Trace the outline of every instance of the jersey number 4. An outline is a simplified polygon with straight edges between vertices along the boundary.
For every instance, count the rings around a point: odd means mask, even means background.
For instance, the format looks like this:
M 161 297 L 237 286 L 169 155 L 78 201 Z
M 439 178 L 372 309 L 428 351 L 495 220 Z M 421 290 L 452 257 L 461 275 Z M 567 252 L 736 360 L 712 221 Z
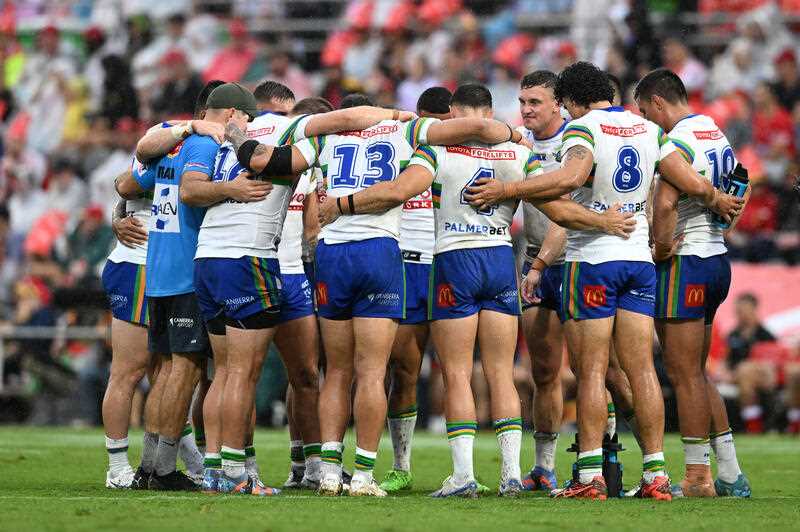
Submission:
M 331 176 L 331 188 L 366 188 L 382 181 L 392 181 L 395 177 L 396 171 L 393 163 L 395 152 L 394 147 L 389 142 L 379 142 L 366 147 L 365 154 L 367 161 L 367 171 L 361 176 L 354 174 L 354 167 L 360 146 L 356 144 L 346 144 L 338 145 L 334 148 L 333 155 L 339 162 L 338 174 Z
M 479 179 L 487 178 L 488 179 L 494 179 L 494 168 L 479 168 L 466 185 L 462 188 L 460 198 L 460 204 L 469 205 L 469 201 L 464 197 L 468 192 L 468 188 L 472 186 Z M 484 207 L 477 210 L 478 213 L 488 216 L 491 216 L 495 211 L 495 206 L 488 207 Z

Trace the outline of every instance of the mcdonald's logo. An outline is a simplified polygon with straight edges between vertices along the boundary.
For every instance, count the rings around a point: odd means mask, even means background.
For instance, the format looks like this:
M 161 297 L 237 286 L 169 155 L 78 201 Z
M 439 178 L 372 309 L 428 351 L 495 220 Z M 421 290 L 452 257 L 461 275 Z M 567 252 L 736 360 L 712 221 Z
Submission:
M 585 306 L 590 308 L 599 307 L 606 305 L 606 287 L 603 285 L 586 285 L 583 289 L 583 297 Z
M 685 307 L 702 307 L 705 303 L 705 284 L 687 284 L 685 291 Z
M 319 305 L 328 305 L 328 291 L 326 283 L 322 282 L 317 282 L 316 289 L 315 288 L 317 303 Z
M 456 302 L 452 286 L 448 283 L 442 283 L 437 286 L 436 293 L 437 303 L 437 307 L 442 308 L 446 308 L 455 306 Z

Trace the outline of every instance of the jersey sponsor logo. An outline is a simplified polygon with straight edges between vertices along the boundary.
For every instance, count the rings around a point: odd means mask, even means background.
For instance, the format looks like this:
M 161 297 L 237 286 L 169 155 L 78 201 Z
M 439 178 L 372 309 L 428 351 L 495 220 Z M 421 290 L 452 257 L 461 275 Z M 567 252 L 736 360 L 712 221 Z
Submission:
M 636 213 L 641 212 L 646 210 L 646 206 L 647 200 L 641 202 L 623 203 L 620 206 L 620 212 L 626 213 L 627 212 Z M 594 200 L 589 208 L 597 212 L 603 212 L 609 209 L 609 205 L 598 200 Z
M 180 223 L 178 214 L 179 189 L 178 185 L 168 185 L 157 182 L 154 194 L 154 199 L 152 205 L 152 214 L 154 222 L 152 223 L 151 230 L 156 232 L 173 233 L 180 233 Z
M 449 146 L 446 148 L 447 152 L 463 155 L 474 158 L 489 160 L 516 160 L 516 152 L 512 150 L 498 150 L 485 148 L 456 145 L 457 146 Z
M 600 125 L 602 132 L 608 135 L 623 137 L 631 137 L 642 134 L 647 133 L 647 126 L 642 123 L 640 124 L 636 124 L 632 126 L 616 126 L 604 124 Z
M 161 179 L 170 180 L 174 179 L 175 175 L 174 168 L 169 167 L 157 166 L 157 178 Z
M 585 306 L 591 308 L 606 306 L 606 287 L 603 285 L 586 285 L 583 289 L 583 298 Z
M 128 303 L 128 297 L 124 295 L 120 294 L 109 294 L 108 297 L 110 305 L 112 309 L 124 308 Z
M 702 307 L 705 303 L 705 284 L 687 284 L 685 291 L 685 307 Z
M 328 291 L 327 284 L 321 281 L 317 283 L 315 290 L 318 305 L 328 305 Z
M 301 192 L 295 192 L 292 196 L 288 209 L 290 211 L 302 211 L 303 209 L 304 202 L 306 198 L 306 194 Z
M 718 129 L 714 130 L 702 131 L 693 131 L 693 134 L 697 140 L 718 140 L 723 138 L 723 133 Z
M 170 318 L 169 323 L 170 327 L 183 328 L 193 328 L 195 325 L 195 319 L 188 317 L 178 317 L 176 318 Z
M 167 154 L 168 159 L 169 158 L 173 158 L 179 154 L 181 150 L 184 141 L 180 141 L 173 149 L 172 151 Z
M 431 189 L 429 189 L 408 200 L 404 204 L 403 209 L 405 210 L 428 209 L 433 209 L 432 194 Z
M 504 236 L 508 234 L 509 226 L 498 227 L 494 227 L 486 225 L 445 222 L 444 227 L 445 231 L 460 233 L 470 233 L 485 234 L 495 236 Z
M 400 129 L 398 124 L 388 125 L 376 126 L 363 130 L 344 131 L 337 134 L 343 136 L 354 136 L 362 138 L 369 138 L 381 135 L 388 135 L 396 132 Z
M 366 296 L 369 301 L 377 305 L 384 306 L 392 306 L 400 303 L 400 295 L 397 293 L 371 293 Z
M 452 285 L 448 283 L 440 283 L 436 289 L 436 299 L 437 307 L 444 308 L 454 307 L 456 303 L 454 292 Z
M 246 131 L 246 136 L 251 139 L 258 137 L 272 134 L 275 130 L 275 126 L 269 126 L 269 127 L 250 130 Z

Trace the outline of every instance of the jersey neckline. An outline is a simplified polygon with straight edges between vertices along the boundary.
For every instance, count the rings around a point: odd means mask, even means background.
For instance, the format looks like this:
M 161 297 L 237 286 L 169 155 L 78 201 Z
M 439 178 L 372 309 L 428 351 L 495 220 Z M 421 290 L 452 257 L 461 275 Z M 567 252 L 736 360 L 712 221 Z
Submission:
M 542 138 L 537 138 L 534 132 L 532 130 L 531 132 L 533 139 L 538 142 L 541 142 L 550 140 L 561 134 L 568 124 L 568 120 L 563 119 L 562 123 L 560 127 L 557 132 L 552 135 L 548 137 Z
M 599 110 L 607 112 L 623 112 L 625 111 L 624 107 L 620 106 L 612 106 L 607 108 L 597 109 Z
M 677 121 L 673 127 L 673 129 L 681 122 L 685 120 L 693 118 L 699 115 L 696 113 L 690 113 L 690 114 L 684 117 Z

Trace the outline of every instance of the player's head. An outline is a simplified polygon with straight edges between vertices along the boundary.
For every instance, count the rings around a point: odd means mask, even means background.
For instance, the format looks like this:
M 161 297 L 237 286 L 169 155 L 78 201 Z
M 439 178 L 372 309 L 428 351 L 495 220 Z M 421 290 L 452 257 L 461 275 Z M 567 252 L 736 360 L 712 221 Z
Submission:
M 677 74 L 667 68 L 660 68 L 650 72 L 641 79 L 634 90 L 634 98 L 642 115 L 667 130 L 672 129 L 672 124 L 670 120 L 670 116 L 675 108 L 687 105 L 688 97 L 685 86 Z
M 451 117 L 450 108 L 450 103 L 452 98 L 452 94 L 447 88 L 437 86 L 426 89 L 420 96 L 416 105 L 416 112 L 419 117 L 430 117 L 445 120 Z
M 207 99 L 205 119 L 225 124 L 232 120 L 242 129 L 246 129 L 247 123 L 259 114 L 258 106 L 255 97 L 248 89 L 237 83 L 225 83 L 212 90 Z
M 566 68 L 559 74 L 555 89 L 556 98 L 567 110 L 572 118 L 579 118 L 588 113 L 592 104 L 604 102 L 610 103 L 613 99 L 614 93 L 613 89 L 606 73 L 593 64 L 586 62 L 576 62 Z
M 361 93 L 352 93 L 345 96 L 342 100 L 340 104 L 340 109 L 344 109 L 361 106 L 374 106 L 374 103 L 370 97 L 365 94 Z
M 329 112 L 334 110 L 333 106 L 327 99 L 320 97 L 308 97 L 297 102 L 289 114 L 291 116 L 318 114 Z
M 194 111 L 194 119 L 203 119 L 207 108 L 206 104 L 209 96 L 214 89 L 219 86 L 224 84 L 226 82 L 219 80 L 210 80 L 203 88 L 196 99 Z
M 528 74 L 522 78 L 520 85 L 519 99 L 520 111 L 524 127 L 542 139 L 555 125 L 563 122 L 560 111 L 560 106 L 555 97 L 554 91 L 558 77 L 553 72 L 545 70 L 539 70 Z
M 291 110 L 295 103 L 295 95 L 288 87 L 278 82 L 270 80 L 266 80 L 257 86 L 254 92 L 254 95 L 257 101 L 259 110 L 284 115 L 288 114 Z
M 758 310 L 759 301 L 755 295 L 749 292 L 741 293 L 736 299 L 735 306 L 735 312 L 738 323 L 744 326 L 754 326 L 759 323 Z
M 465 117 L 470 117 L 493 118 L 493 107 L 492 95 L 488 88 L 483 85 L 474 83 L 460 85 L 452 95 L 450 106 L 451 113 L 454 118 Z
M 623 98 L 623 90 L 621 80 L 616 76 L 607 71 L 606 73 L 614 91 L 614 95 L 613 99 L 611 103 L 615 106 L 621 106 Z

